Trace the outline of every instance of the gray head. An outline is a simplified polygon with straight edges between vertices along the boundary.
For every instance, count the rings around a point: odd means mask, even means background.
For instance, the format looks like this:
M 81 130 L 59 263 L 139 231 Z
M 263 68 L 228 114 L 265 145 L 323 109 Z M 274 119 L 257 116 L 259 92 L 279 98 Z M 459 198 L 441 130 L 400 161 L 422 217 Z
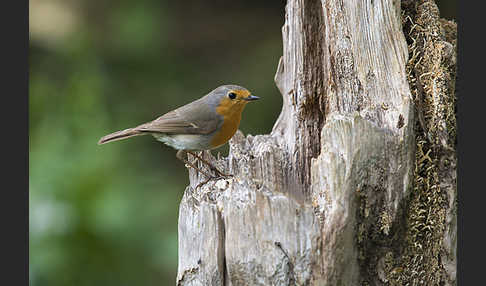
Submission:
M 235 85 L 222 85 L 213 90 L 208 94 L 206 95 L 207 101 L 210 105 L 215 107 L 222 106 L 242 105 L 246 105 L 250 101 L 259 99 L 259 97 L 251 95 L 253 94 L 245 88 L 241 86 Z

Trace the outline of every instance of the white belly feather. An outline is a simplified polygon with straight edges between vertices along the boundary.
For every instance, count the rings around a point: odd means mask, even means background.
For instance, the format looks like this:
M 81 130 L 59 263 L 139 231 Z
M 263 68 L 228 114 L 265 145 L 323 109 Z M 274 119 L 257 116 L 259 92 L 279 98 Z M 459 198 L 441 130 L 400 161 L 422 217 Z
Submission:
M 159 141 L 178 150 L 203 150 L 210 149 L 210 142 L 211 136 L 206 135 L 186 134 L 171 135 L 163 134 L 153 134 L 154 137 Z

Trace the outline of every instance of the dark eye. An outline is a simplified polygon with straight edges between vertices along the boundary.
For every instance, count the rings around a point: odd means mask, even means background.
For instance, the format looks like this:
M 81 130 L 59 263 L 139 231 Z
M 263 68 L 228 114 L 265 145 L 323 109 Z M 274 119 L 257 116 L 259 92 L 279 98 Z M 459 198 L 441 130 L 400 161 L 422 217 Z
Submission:
M 234 92 L 230 92 L 228 95 L 229 98 L 231 99 L 235 99 L 236 98 L 236 94 Z

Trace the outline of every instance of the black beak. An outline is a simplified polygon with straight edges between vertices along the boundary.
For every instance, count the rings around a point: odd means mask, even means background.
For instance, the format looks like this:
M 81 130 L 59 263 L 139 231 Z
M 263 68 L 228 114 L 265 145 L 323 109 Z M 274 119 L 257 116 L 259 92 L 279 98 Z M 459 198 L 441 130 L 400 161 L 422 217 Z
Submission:
M 243 99 L 247 101 L 252 101 L 260 99 L 260 98 L 256 96 L 250 95 L 249 97 Z

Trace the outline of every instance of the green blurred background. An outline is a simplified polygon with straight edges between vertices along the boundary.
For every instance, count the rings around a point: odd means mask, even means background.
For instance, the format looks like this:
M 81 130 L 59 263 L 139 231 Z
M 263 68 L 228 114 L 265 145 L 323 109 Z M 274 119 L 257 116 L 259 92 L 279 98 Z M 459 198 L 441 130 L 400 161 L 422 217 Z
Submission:
M 148 136 L 97 146 L 97 141 L 103 135 L 151 120 L 164 113 L 200 97 L 219 85 L 232 83 L 244 86 L 263 99 L 246 107 L 240 129 L 246 134 L 268 134 L 280 112 L 282 101 L 273 79 L 282 50 L 281 29 L 284 19 L 284 1 L 240 0 L 236 1 L 78 0 L 29 0 L 30 45 L 29 50 L 29 265 L 30 285 L 171 285 L 175 283 L 177 267 L 177 232 L 178 206 L 188 182 L 187 169 L 175 157 L 175 151 Z M 455 19 L 455 1 L 438 1 L 443 18 Z M 227 146 L 218 149 L 224 156 L 228 150 Z

